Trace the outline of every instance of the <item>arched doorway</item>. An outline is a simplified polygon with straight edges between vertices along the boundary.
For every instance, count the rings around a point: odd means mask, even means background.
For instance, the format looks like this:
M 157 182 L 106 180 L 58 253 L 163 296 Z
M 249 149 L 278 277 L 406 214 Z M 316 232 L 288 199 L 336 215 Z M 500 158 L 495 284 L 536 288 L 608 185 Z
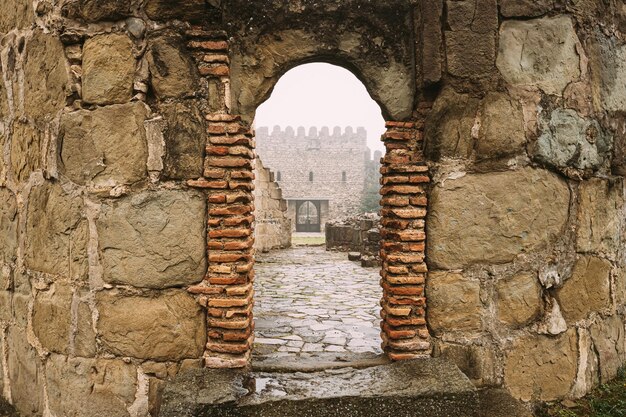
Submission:
M 218 101 L 205 116 L 208 122 L 208 144 L 204 178 L 190 181 L 188 185 L 206 190 L 209 202 L 208 221 L 209 274 L 204 282 L 189 291 L 206 295 L 208 334 L 205 362 L 208 367 L 240 367 L 248 365 L 254 340 L 253 323 L 254 292 L 252 285 L 254 280 L 253 221 L 254 202 L 252 194 L 253 166 L 255 142 L 251 124 L 256 106 L 266 98 L 278 78 L 290 68 L 316 59 L 316 52 L 310 50 L 307 56 L 300 55 L 292 61 L 286 56 L 267 58 L 277 64 L 258 68 L 254 66 L 241 70 L 247 64 L 236 56 L 232 56 L 232 73 L 222 69 L 214 71 L 200 63 L 201 71 L 219 82 L 222 88 L 217 90 Z M 382 267 L 380 272 L 382 293 L 381 310 L 382 344 L 389 359 L 400 360 L 430 354 L 431 347 L 425 312 L 426 299 L 424 292 L 427 269 L 425 262 L 425 223 L 427 200 L 428 169 L 422 157 L 423 120 L 431 104 L 426 103 L 413 107 L 409 101 L 393 101 L 398 97 L 415 97 L 414 82 L 396 82 L 386 90 L 382 79 L 370 70 L 365 77 L 359 77 L 379 101 L 387 122 L 384 137 L 386 152 L 382 160 L 381 201 L 381 249 Z M 211 33 L 198 33 L 198 39 L 191 40 L 197 48 L 210 55 L 214 44 L 227 50 L 227 40 Z M 364 74 L 339 52 L 333 59 L 358 75 Z M 251 71 L 264 71 L 262 80 L 257 76 L 253 79 L 246 77 Z M 281 38 L 267 38 L 267 42 L 282 42 Z M 280 49 L 265 48 L 270 54 Z
M 311 233 L 319 233 L 321 230 L 320 214 L 321 206 L 321 201 L 316 201 L 306 200 L 297 202 L 296 207 L 296 232 Z

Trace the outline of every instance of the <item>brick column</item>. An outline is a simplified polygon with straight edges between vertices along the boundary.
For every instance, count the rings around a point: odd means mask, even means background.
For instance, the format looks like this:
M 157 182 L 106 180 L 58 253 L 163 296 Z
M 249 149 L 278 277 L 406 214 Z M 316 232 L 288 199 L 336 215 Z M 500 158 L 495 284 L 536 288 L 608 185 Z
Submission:
M 213 368 L 233 368 L 248 366 L 254 335 L 253 309 L 254 251 L 253 224 L 254 220 L 253 185 L 254 140 L 252 132 L 239 115 L 230 115 L 229 92 L 228 44 L 223 33 L 206 32 L 199 29 L 191 29 L 187 34 L 190 38 L 188 45 L 194 52 L 200 75 L 206 77 L 209 97 L 207 104 L 210 112 L 205 115 L 208 125 L 204 174 L 202 178 L 188 181 L 189 186 L 205 190 L 208 202 L 207 229 L 208 271 L 204 281 L 187 289 L 198 296 L 198 300 L 208 308 L 207 328 L 208 339 L 204 357 L 206 366 Z
M 386 154 L 382 161 L 381 216 L 381 257 L 383 265 L 381 270 L 383 294 L 381 306 L 383 348 L 391 360 L 400 360 L 409 359 L 430 354 L 431 348 L 430 338 L 426 323 L 425 311 L 426 303 L 424 292 L 427 269 L 425 262 L 425 219 L 427 211 L 427 199 L 426 188 L 429 182 L 428 168 L 424 161 L 422 152 L 423 122 L 391 122 L 386 123 L 387 131 L 383 137 L 386 148 Z

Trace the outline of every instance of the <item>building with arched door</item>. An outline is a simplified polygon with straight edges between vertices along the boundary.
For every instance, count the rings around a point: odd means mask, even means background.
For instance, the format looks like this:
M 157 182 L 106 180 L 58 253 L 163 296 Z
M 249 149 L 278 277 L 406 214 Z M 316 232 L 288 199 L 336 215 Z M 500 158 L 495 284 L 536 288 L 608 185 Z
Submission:
M 275 177 L 288 203 L 288 215 L 292 220 L 292 230 L 296 232 L 323 232 L 326 221 L 346 217 L 363 211 L 365 196 L 367 192 L 368 178 L 374 171 L 377 185 L 379 157 L 377 152 L 373 160 L 370 149 L 366 146 L 367 132 L 362 126 L 356 129 L 349 127 L 342 129 L 336 126 L 331 132 L 328 127 L 312 128 L 307 132 L 304 127 L 282 129 L 276 125 L 271 131 L 266 127 L 259 127 L 256 132 L 257 136 L 257 151 L 266 166 L 276 173 Z

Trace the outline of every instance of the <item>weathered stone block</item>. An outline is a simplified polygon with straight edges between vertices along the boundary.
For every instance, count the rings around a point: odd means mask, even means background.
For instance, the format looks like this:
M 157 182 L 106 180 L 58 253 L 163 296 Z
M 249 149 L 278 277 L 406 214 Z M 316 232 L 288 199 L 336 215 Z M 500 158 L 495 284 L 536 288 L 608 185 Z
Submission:
M 577 339 L 576 330 L 572 329 L 557 337 L 531 335 L 518 339 L 508 351 L 505 362 L 504 373 L 504 382 L 513 396 L 524 401 L 536 400 L 549 401 L 566 396 L 575 380 L 577 368 Z
M 13 125 L 13 131 L 11 143 L 11 166 L 14 177 L 17 181 L 22 182 L 27 181 L 31 173 L 41 168 L 42 162 L 41 141 L 41 133 L 34 127 L 27 123 L 15 122 Z
M 580 77 L 580 59 L 575 46 L 579 42 L 570 17 L 561 16 L 554 18 L 546 18 L 523 21 L 512 20 L 506 21 L 501 25 L 497 65 L 505 80 L 513 85 L 538 87 L 548 94 L 561 95 L 566 85 Z
M 165 20 L 178 19 L 196 21 L 200 20 L 205 16 L 207 4 L 206 0 L 148 0 L 145 7 L 145 10 L 150 19 L 163 21 Z
M 0 287 L 0 322 L 9 322 L 12 317 L 12 292 L 5 291 Z
M 459 94 L 450 89 L 444 89 L 435 102 L 425 125 L 425 152 L 428 157 L 437 160 L 444 157 L 459 158 L 470 158 L 473 146 L 472 132 L 479 106 L 479 100 L 464 94 Z
M 552 112 L 549 120 L 543 120 L 540 124 L 542 132 L 536 143 L 536 158 L 540 161 L 562 169 L 572 167 L 583 170 L 595 171 L 601 167 L 609 156 L 611 150 L 612 138 L 604 132 L 597 121 L 580 117 L 574 110 L 566 109 L 557 109 Z
M 444 4 L 443 0 L 425 0 L 422 2 L 421 15 L 421 25 L 422 31 L 421 35 L 423 39 L 422 50 L 422 73 L 424 84 L 430 84 L 441 81 L 443 58 L 443 34 L 441 28 L 441 24 Z
M 66 89 L 68 82 L 68 77 L 63 46 L 57 36 L 36 30 L 25 46 L 24 67 L 24 111 L 26 115 L 40 121 L 52 121 L 65 105 Z
M 524 117 L 521 105 L 519 101 L 515 101 L 505 94 L 497 93 L 491 93 L 486 97 L 482 103 L 481 120 L 477 143 L 475 148 L 479 159 L 486 158 L 496 158 L 514 155 L 524 151 L 524 146 L 526 141 L 524 127 Z
M 6 185 L 7 175 L 7 167 L 4 161 L 4 158 L 0 158 L 0 187 L 4 186 Z M 0 128 L 0 149 L 4 149 L 5 143 L 7 142 L 8 138 L 7 139 L 7 134 L 4 130 Z M 1 112 L 3 110 L 1 109 L 0 109 Z
M 8 97 L 8 92 L 4 82 L 0 82 L 0 121 L 7 120 L 9 117 L 11 108 Z M 0 129 L 0 146 L 3 146 L 3 129 Z M 0 180 L 1 182 L 2 166 L 2 158 L 0 158 Z M 1 67 L 3 59 L 0 54 L 0 67 Z
M 76 332 L 74 336 L 74 355 L 80 357 L 94 357 L 96 353 L 96 335 L 93 327 L 92 312 L 88 304 L 84 302 L 80 302 L 77 309 Z
M 60 143 L 60 169 L 67 177 L 78 184 L 93 184 L 103 186 L 110 186 L 120 183 L 133 183 L 145 178 L 147 174 L 146 164 L 148 155 L 144 122 L 147 110 L 144 104 L 140 103 L 110 106 L 90 111 L 83 110 L 63 115 L 61 120 Z
M 58 353 L 67 354 L 69 349 L 71 328 L 71 318 L 72 290 L 68 285 L 56 284 L 48 291 L 39 291 L 35 299 L 33 309 L 32 324 L 34 333 L 43 347 L 49 351 Z
M 129 296 L 116 291 L 105 291 L 98 293 L 96 297 L 99 316 L 97 327 L 99 336 L 103 346 L 109 352 L 123 356 L 161 361 L 175 361 L 187 358 L 198 358 L 203 354 L 206 337 L 205 312 L 192 296 L 183 291 L 163 291 L 159 296 L 151 297 Z
M 197 87 L 198 76 L 196 67 L 185 47 L 185 44 L 181 36 L 173 33 L 164 33 L 150 39 L 148 48 L 147 55 L 151 77 L 151 83 L 157 98 L 162 99 L 177 97 L 191 96 L 195 94 Z
M 130 15 L 131 0 L 79 0 L 79 6 L 80 14 L 87 22 L 95 22 L 105 20 L 118 20 Z
M 447 23 L 451 30 L 455 31 L 468 29 L 476 33 L 484 33 L 495 32 L 498 28 L 498 12 L 496 0 L 447 0 Z
M 82 280 L 86 277 L 88 268 L 87 261 L 88 226 L 82 214 L 83 204 L 82 198 L 66 194 L 59 184 L 46 183 L 39 186 L 33 187 L 29 196 L 26 216 L 25 263 L 27 268 L 37 271 L 60 275 L 73 280 Z
M 12 309 L 13 317 L 17 326 L 18 327 L 25 331 L 28 323 L 28 319 L 30 314 L 29 309 L 29 305 L 32 299 L 31 294 L 26 295 L 18 293 L 14 293 L 12 299 Z
M 104 278 L 106 282 L 146 288 L 163 288 L 193 284 L 202 280 L 206 271 L 205 248 L 206 244 L 205 225 L 205 200 L 200 193 L 184 191 L 162 191 L 158 192 L 148 192 L 113 202 L 103 207 L 101 216 L 97 223 L 104 271 Z
M 495 359 L 493 346 L 464 345 L 442 342 L 438 342 L 436 347 L 434 356 L 443 358 L 454 363 L 470 379 L 478 386 L 489 385 L 495 383 Z
M 132 42 L 126 35 L 116 34 L 97 35 L 87 40 L 83 48 L 83 87 L 82 89 L 84 102 L 103 105 L 127 102 L 131 99 L 136 62 L 132 52 Z
M 15 327 L 9 327 L 7 340 L 8 350 L 7 361 L 8 375 L 11 382 L 10 389 L 13 404 L 22 416 L 37 416 L 42 415 L 44 406 L 43 393 L 43 378 L 40 360 L 35 349 L 29 345 L 25 329 L 19 329 Z
M 541 312 L 542 306 L 541 287 L 535 274 L 523 273 L 499 281 L 496 286 L 497 299 L 496 303 L 497 307 L 497 314 L 499 321 L 507 325 L 516 327 L 526 325 L 538 317 Z
M 591 313 L 609 307 L 611 299 L 610 294 L 610 278 L 611 266 L 610 262 L 599 258 L 585 256 L 578 259 L 573 269 L 571 277 L 566 281 L 562 288 L 557 291 L 557 299 L 561 307 L 562 314 L 568 323 L 572 323 L 585 318 Z
M 608 382 L 616 377 L 620 368 L 626 360 L 626 341 L 624 325 L 624 321 L 622 317 L 615 315 L 599 322 L 591 326 L 590 331 L 594 347 L 599 356 L 599 362 L 601 382 L 604 383 Z
M 591 70 L 593 95 L 594 105 L 597 110 L 620 111 L 626 111 L 626 45 L 618 45 L 614 39 L 607 38 L 597 31 L 586 43 L 586 49 L 589 55 L 589 65 Z
M 468 78 L 482 78 L 491 75 L 495 69 L 496 51 L 496 32 L 481 33 L 477 33 L 470 30 L 446 31 L 446 44 L 448 71 L 453 76 Z
M 70 358 L 54 354 L 48 358 L 46 365 L 46 378 L 50 411 L 58 416 L 122 417 L 129 416 L 128 408 L 134 403 L 137 380 L 137 372 L 135 366 L 119 360 Z
M 17 240 L 18 214 L 16 196 L 9 190 L 4 188 L 0 188 L 0 262 L 9 263 L 13 263 L 16 259 L 17 253 L 16 253 L 18 244 Z M 5 289 L 0 285 L 0 290 Z M 3 274 L 0 271 L 0 276 Z
M 497 173 L 469 175 L 456 179 L 449 178 L 432 190 L 428 222 L 428 262 L 437 269 L 457 269 L 478 263 L 503 263 L 512 261 L 517 255 L 543 248 L 560 236 L 568 217 L 570 194 L 567 184 L 549 171 L 526 168 L 521 170 Z
M 6 33 L 14 29 L 22 29 L 30 27 L 34 22 L 35 16 L 32 2 L 28 0 L 3 0 L 3 12 L 0 16 L 0 33 Z
M 167 123 L 167 127 L 164 135 L 166 151 L 163 173 L 165 177 L 175 179 L 190 179 L 202 177 L 204 148 L 206 143 L 204 121 L 196 101 L 181 103 L 172 103 L 161 106 L 161 110 Z
M 500 0 L 500 10 L 503 16 L 508 17 L 535 17 L 543 15 L 552 9 L 554 5 L 554 0 Z
M 431 272 L 428 277 L 426 290 L 428 299 L 428 321 L 431 328 L 436 334 L 457 331 L 475 331 L 481 329 L 482 305 L 480 299 L 480 282 L 467 279 L 458 273 L 440 272 Z
M 620 229 L 624 221 L 622 213 L 624 202 L 623 182 L 619 180 L 612 182 L 595 178 L 580 184 L 580 203 L 577 216 L 578 226 L 576 243 L 578 251 L 613 254 L 618 249 L 620 240 Z

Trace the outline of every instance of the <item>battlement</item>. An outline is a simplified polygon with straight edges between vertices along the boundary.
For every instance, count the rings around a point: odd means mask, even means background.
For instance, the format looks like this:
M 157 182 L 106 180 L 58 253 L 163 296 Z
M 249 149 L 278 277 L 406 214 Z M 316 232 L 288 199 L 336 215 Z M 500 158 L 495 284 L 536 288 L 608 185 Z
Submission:
M 320 128 L 314 127 L 309 128 L 307 133 L 306 128 L 301 126 L 296 128 L 289 126 L 283 128 L 277 125 L 272 128 L 271 133 L 269 127 L 260 127 L 256 129 L 256 138 L 261 141 L 288 140 L 290 139 L 303 140 L 317 139 L 326 141 L 327 140 L 331 141 L 360 140 L 364 142 L 367 140 L 367 130 L 363 127 L 357 127 L 356 131 L 352 126 L 348 126 L 343 129 L 337 126 L 332 129 L 332 134 L 329 127 L 325 126 Z

